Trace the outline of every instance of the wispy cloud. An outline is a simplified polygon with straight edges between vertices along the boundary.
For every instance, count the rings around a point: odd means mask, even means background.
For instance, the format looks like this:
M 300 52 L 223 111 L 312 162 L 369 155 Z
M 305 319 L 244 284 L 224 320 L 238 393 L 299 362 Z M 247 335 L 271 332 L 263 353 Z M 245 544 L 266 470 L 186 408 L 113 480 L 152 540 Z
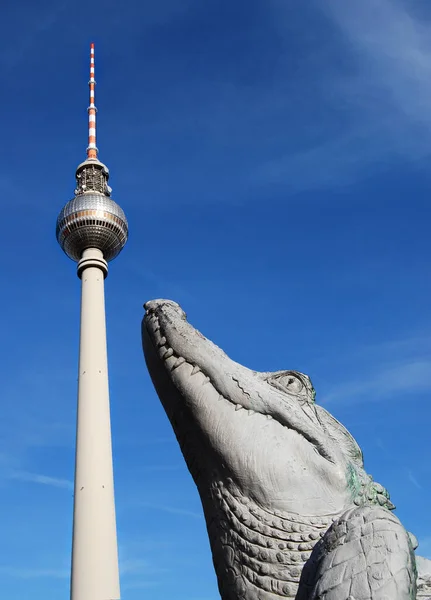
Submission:
M 121 589 L 123 590 L 144 589 L 155 587 L 160 585 L 160 581 L 148 580 L 144 580 L 146 581 L 137 581 L 127 582 L 121 585 Z
M 387 166 L 398 160 L 417 161 L 428 155 L 431 142 L 431 113 L 429 109 L 429 100 L 431 92 L 431 23 L 422 16 L 417 15 L 401 0 L 347 2 L 343 0 L 330 0 L 318 4 L 332 30 L 328 35 L 333 44 L 331 52 L 343 56 L 342 67 L 337 70 L 335 60 L 328 67 L 322 54 L 316 103 L 327 106 L 327 114 L 335 112 L 344 125 L 335 127 L 334 118 L 323 132 L 320 124 L 310 119 L 309 127 L 315 127 L 319 134 L 307 141 L 309 146 L 298 151 L 292 149 L 262 165 L 255 177 L 262 181 L 284 184 L 294 189 L 310 189 L 327 186 L 342 186 Z M 282 2 L 272 0 L 271 4 L 281 20 L 289 18 L 289 12 Z
M 139 469 L 140 471 L 149 472 L 154 472 L 175 471 L 180 471 L 184 469 L 184 465 L 142 465 Z
M 5 371 L 3 379 L 3 394 L 7 400 L 4 404 L 3 417 L 0 423 L 0 482 L 12 480 L 71 489 L 72 485 L 70 481 L 38 473 L 39 468 L 34 465 L 35 452 L 44 449 L 44 454 L 54 456 L 58 448 L 66 448 L 74 444 L 74 431 L 75 425 L 74 404 L 66 402 L 64 406 L 57 402 L 59 396 L 66 389 L 71 389 L 70 397 L 74 399 L 73 391 L 76 380 L 76 371 L 72 368 L 54 367 L 48 386 L 43 365 L 45 359 L 53 365 L 54 361 L 49 350 L 42 345 L 38 353 L 30 352 L 29 364 L 20 373 L 18 382 L 16 375 Z
M 413 484 L 416 487 L 421 490 L 423 487 L 419 482 L 414 474 L 411 470 L 408 470 L 407 474 L 408 478 Z
M 48 476 L 41 474 L 33 473 L 25 471 L 11 471 L 9 474 L 9 479 L 19 480 L 19 481 L 32 483 L 73 490 L 73 482 L 69 480 L 65 479 Z
M 8 566 L 0 565 L 0 574 L 10 577 L 22 579 L 47 578 L 59 578 L 61 579 L 70 577 L 70 571 L 66 569 L 56 569 L 48 568 L 44 569 Z
M 141 589 L 158 586 L 161 583 L 162 577 L 166 577 L 166 573 L 169 573 L 169 569 L 164 566 L 160 567 L 147 560 L 138 558 L 124 558 L 124 554 L 127 554 L 124 548 L 120 548 L 120 557 L 123 556 L 120 560 L 120 573 L 123 580 L 122 589 Z
M 337 25 L 344 36 L 349 47 L 356 53 L 358 65 L 362 67 L 352 81 L 358 82 L 353 92 L 361 92 L 359 100 L 365 101 L 369 104 L 379 103 L 379 99 L 369 94 L 371 85 L 387 93 L 382 100 L 398 110 L 407 118 L 431 125 L 431 118 L 427 99 L 431 90 L 430 72 L 431 44 L 429 37 L 431 26 L 424 18 L 409 12 L 405 3 L 400 0 L 382 0 L 377 4 L 371 0 L 364 0 L 360 3 L 347 3 L 342 0 L 329 0 L 325 5 L 325 9 Z
M 132 437 L 129 435 L 124 435 L 124 437 L 117 436 L 116 441 L 117 445 L 121 445 L 122 447 L 131 446 L 156 446 L 163 445 L 174 444 L 176 441 L 174 436 L 164 436 L 149 438 L 142 439 L 142 437 Z
M 431 23 L 422 16 L 415 15 L 403 0 L 383 0 L 378 3 L 368 0 L 357 2 L 345 2 L 341 0 L 330 0 L 323 6 L 338 27 L 346 42 L 346 49 L 354 55 L 357 71 L 339 83 L 338 93 L 342 92 L 346 100 L 366 112 L 369 122 L 381 135 L 375 140 L 385 152 L 401 154 L 408 158 L 420 157 L 427 154 L 431 140 L 431 114 L 429 110 L 429 99 L 431 91 L 430 65 L 431 61 Z M 378 123 L 385 114 L 382 124 Z
M 202 513 L 181 508 L 178 507 L 165 505 L 157 503 L 152 503 L 142 502 L 138 504 L 141 506 L 141 507 L 164 512 L 170 514 L 183 516 L 190 517 L 197 519 L 203 519 Z
M 370 373 L 366 377 L 362 374 L 361 379 L 354 379 L 335 386 L 321 399 L 322 403 L 328 403 L 342 400 L 352 402 L 376 401 L 403 393 L 413 394 L 431 390 L 431 360 L 420 360 L 411 362 L 400 363 L 389 366 L 385 366 Z
M 144 574 L 159 572 L 164 572 L 163 569 L 156 568 L 147 561 L 143 559 L 129 559 L 120 561 L 120 570 L 123 575 L 138 574 Z
M 350 375 L 335 385 L 328 387 L 319 400 L 322 404 L 342 401 L 351 403 L 377 401 L 383 399 L 400 395 L 411 395 L 431 391 L 431 336 L 422 334 L 408 336 L 398 339 L 377 341 L 373 344 L 349 348 L 341 348 L 337 350 L 337 362 L 340 374 L 347 371 Z M 332 353 L 327 359 L 333 360 Z

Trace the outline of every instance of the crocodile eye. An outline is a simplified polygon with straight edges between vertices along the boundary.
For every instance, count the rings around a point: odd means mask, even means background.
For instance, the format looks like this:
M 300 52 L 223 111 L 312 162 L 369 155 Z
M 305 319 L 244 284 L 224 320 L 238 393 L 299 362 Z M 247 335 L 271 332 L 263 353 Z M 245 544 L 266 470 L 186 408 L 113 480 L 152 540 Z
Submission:
M 282 391 L 294 395 L 298 395 L 302 393 L 304 389 L 304 384 L 301 379 L 291 372 L 286 372 L 270 378 L 268 381 L 270 384 Z
M 292 375 L 286 375 L 278 378 L 276 382 L 282 386 L 290 393 L 296 394 L 300 393 L 304 386 L 302 382 L 296 377 Z

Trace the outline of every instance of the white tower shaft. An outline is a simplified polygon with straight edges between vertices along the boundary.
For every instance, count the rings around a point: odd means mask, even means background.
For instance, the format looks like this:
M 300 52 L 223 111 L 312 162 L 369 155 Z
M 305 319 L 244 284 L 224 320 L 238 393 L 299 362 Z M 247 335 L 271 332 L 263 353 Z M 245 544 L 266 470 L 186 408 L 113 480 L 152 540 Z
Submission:
M 89 249 L 84 251 L 77 268 L 82 281 L 81 320 L 79 362 L 77 431 L 73 531 L 71 589 L 71 600 L 119 600 L 120 593 L 112 455 L 106 335 L 104 289 L 104 279 L 107 273 L 107 264 L 100 249 Z

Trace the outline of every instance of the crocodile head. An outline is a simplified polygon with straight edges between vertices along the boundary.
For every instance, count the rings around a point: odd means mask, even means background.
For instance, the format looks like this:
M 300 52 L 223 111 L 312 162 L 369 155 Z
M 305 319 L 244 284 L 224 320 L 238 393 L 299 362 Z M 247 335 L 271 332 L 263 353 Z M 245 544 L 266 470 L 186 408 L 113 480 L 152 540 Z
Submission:
M 314 403 L 314 390 L 308 376 L 295 371 L 255 372 L 235 362 L 188 323 L 185 314 L 178 304 L 167 300 L 156 300 L 147 303 L 142 329 L 145 358 L 154 384 L 175 432 L 188 466 L 200 493 L 222 600 L 277 600 L 281 597 L 293 600 L 297 596 L 302 569 L 317 542 L 340 515 L 355 505 L 374 504 L 392 508 L 386 491 L 364 472 L 361 450 L 348 431 L 326 411 Z
M 147 303 L 142 329 L 145 358 L 154 385 L 173 427 L 189 468 L 202 496 L 212 480 L 232 482 L 241 494 L 267 510 L 308 515 L 338 515 L 353 502 L 360 486 L 357 474 L 362 472 L 362 454 L 356 442 L 343 426 L 321 407 L 314 404 L 314 391 L 309 377 L 296 371 L 256 372 L 233 361 L 219 348 L 188 323 L 186 315 L 179 305 L 169 300 L 155 300 Z

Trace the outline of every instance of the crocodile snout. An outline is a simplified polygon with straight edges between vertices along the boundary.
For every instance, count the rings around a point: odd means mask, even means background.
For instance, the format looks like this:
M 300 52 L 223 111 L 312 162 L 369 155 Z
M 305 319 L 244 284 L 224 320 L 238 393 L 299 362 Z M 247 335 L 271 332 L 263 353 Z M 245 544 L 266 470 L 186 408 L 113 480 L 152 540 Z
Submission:
M 146 311 L 147 315 L 155 314 L 159 314 L 163 312 L 174 312 L 183 319 L 186 320 L 187 317 L 185 312 L 182 309 L 179 304 L 171 300 L 165 299 L 155 299 L 149 301 L 144 304 L 144 308 Z

